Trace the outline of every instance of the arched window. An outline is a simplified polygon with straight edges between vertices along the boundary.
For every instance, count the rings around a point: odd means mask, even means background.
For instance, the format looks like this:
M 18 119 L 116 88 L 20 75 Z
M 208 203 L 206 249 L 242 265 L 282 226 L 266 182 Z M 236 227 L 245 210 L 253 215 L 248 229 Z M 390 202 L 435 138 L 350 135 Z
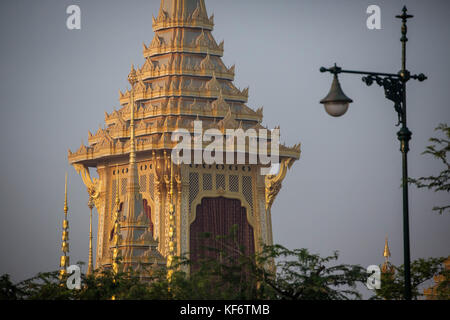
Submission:
M 226 250 L 228 255 L 235 259 L 239 257 L 239 253 L 227 250 L 232 240 L 227 238 L 223 239 L 216 239 L 217 236 L 228 236 L 232 230 L 233 226 L 237 227 L 235 239 L 238 245 L 243 247 L 246 255 L 251 255 L 255 253 L 253 230 L 247 219 L 246 208 L 241 206 L 240 200 L 220 197 L 214 198 L 203 198 L 201 203 L 196 207 L 196 218 L 190 227 L 190 257 L 193 263 L 202 258 L 220 258 L 218 252 L 209 250 L 206 248 L 213 248 L 217 250 Z M 206 232 L 210 236 L 206 238 L 203 236 Z

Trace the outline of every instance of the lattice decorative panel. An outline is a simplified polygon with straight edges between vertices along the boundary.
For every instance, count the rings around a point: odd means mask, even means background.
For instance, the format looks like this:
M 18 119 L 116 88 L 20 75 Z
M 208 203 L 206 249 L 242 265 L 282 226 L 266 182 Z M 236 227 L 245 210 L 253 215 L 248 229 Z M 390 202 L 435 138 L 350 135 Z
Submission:
M 242 185 L 243 194 L 246 200 L 249 204 L 252 209 L 252 214 L 253 212 L 253 201 L 252 182 L 252 178 L 249 176 L 243 176 Z
M 230 175 L 229 178 L 229 190 L 232 192 L 239 192 L 239 177 L 236 175 Z
M 191 209 L 191 207 L 192 203 L 197 196 L 199 192 L 199 174 L 194 172 L 190 172 L 192 173 L 189 173 L 189 209 Z
M 126 178 L 122 178 L 121 181 L 121 195 L 125 195 L 126 191 L 127 184 L 127 180 Z
M 152 199 L 153 201 L 154 199 L 154 175 L 153 173 L 149 175 L 149 192 Z
M 208 174 L 203 174 L 203 190 L 212 190 L 212 174 Z
M 115 203 L 117 188 L 117 179 L 116 179 L 112 181 L 111 199 L 111 215 L 114 212 L 115 208 Z
M 225 190 L 225 175 L 221 174 L 217 174 L 216 177 L 216 189 L 221 189 Z
M 145 175 L 141 175 L 139 181 L 139 187 L 141 192 L 147 192 L 147 176 Z

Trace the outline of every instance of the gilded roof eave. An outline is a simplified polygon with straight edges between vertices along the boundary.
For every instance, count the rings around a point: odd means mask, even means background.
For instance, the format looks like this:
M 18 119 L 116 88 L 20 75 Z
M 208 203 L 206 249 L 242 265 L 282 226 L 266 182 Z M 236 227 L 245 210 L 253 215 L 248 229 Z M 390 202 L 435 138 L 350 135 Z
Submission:
M 118 142 L 107 147 L 97 148 L 99 149 L 82 147 L 77 152 L 73 153 L 69 150 L 68 159 L 70 164 L 84 164 L 91 167 L 95 166 L 96 163 L 102 162 L 109 158 L 124 157 L 129 156 L 130 148 L 129 144 Z M 143 153 L 149 153 L 153 151 L 166 150 L 171 150 L 175 148 L 178 143 L 176 142 L 172 142 L 167 134 L 156 143 L 150 143 L 146 144 L 137 142 L 136 147 L 136 151 L 138 156 Z M 299 160 L 301 152 L 300 144 L 289 147 L 280 144 L 279 155 L 280 158 L 291 158 L 295 160 Z M 245 152 L 247 156 L 252 155 L 258 155 L 258 150 L 252 149 L 248 146 L 245 146 Z M 210 143 L 203 143 L 203 149 Z M 270 141 L 267 145 L 270 151 Z M 235 144 L 235 150 L 239 149 Z M 269 157 L 271 155 L 269 150 L 268 155 Z

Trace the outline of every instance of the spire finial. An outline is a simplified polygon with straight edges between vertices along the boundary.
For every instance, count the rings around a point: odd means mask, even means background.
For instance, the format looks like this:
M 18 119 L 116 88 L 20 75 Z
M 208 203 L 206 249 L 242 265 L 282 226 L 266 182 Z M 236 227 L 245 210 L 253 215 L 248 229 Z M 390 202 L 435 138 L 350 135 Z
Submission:
M 382 266 L 381 269 L 382 272 L 386 274 L 391 274 L 394 272 L 394 268 L 391 263 L 390 264 L 389 258 L 391 255 L 388 243 L 388 237 L 386 234 L 384 250 L 383 255 L 385 259 L 385 261 Z
M 402 9 L 402 13 L 401 15 L 397 15 L 396 18 L 402 19 L 403 22 L 406 22 L 408 18 L 409 19 L 414 17 L 413 15 L 407 14 L 408 9 L 407 11 L 406 5 L 405 7 L 404 5 Z
M 388 237 L 386 234 L 385 243 L 383 256 L 385 257 L 385 261 L 388 261 L 390 256 L 391 256 L 391 255 L 388 243 Z
M 128 76 L 128 80 L 132 87 L 132 89 L 134 85 L 137 81 L 137 76 L 136 71 L 134 67 L 134 63 L 133 65 L 132 63 L 130 72 Z
M 69 255 L 68 257 L 69 249 L 69 235 L 68 228 L 69 230 L 69 225 L 67 217 L 68 210 L 67 191 L 67 174 L 66 172 L 65 179 L 65 188 L 64 209 L 63 207 L 64 213 L 63 227 L 62 236 L 62 247 L 61 245 L 62 254 L 60 260 L 60 279 L 62 280 L 65 275 L 66 275 L 67 271 L 67 267 L 69 264 Z
M 65 194 L 64 207 L 63 211 L 64 209 L 65 216 L 67 216 L 68 208 L 67 191 L 67 172 L 65 175 Z
M 127 192 L 131 194 L 139 193 L 139 185 L 137 172 L 136 159 L 135 131 L 134 115 L 134 85 L 137 81 L 136 73 L 133 66 L 132 67 L 131 71 L 128 77 L 128 79 L 131 85 L 130 100 L 129 104 L 131 113 L 130 116 L 130 144 L 129 167 L 129 172 L 128 179 Z

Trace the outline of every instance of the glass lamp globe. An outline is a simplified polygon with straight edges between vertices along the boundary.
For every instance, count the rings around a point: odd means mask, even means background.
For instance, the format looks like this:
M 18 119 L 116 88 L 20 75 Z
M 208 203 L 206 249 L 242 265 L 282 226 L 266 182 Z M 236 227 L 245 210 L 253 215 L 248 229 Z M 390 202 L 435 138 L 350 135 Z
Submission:
M 326 112 L 330 115 L 334 117 L 339 117 L 345 114 L 348 109 L 349 105 L 349 103 L 347 102 L 328 102 L 323 104 Z

